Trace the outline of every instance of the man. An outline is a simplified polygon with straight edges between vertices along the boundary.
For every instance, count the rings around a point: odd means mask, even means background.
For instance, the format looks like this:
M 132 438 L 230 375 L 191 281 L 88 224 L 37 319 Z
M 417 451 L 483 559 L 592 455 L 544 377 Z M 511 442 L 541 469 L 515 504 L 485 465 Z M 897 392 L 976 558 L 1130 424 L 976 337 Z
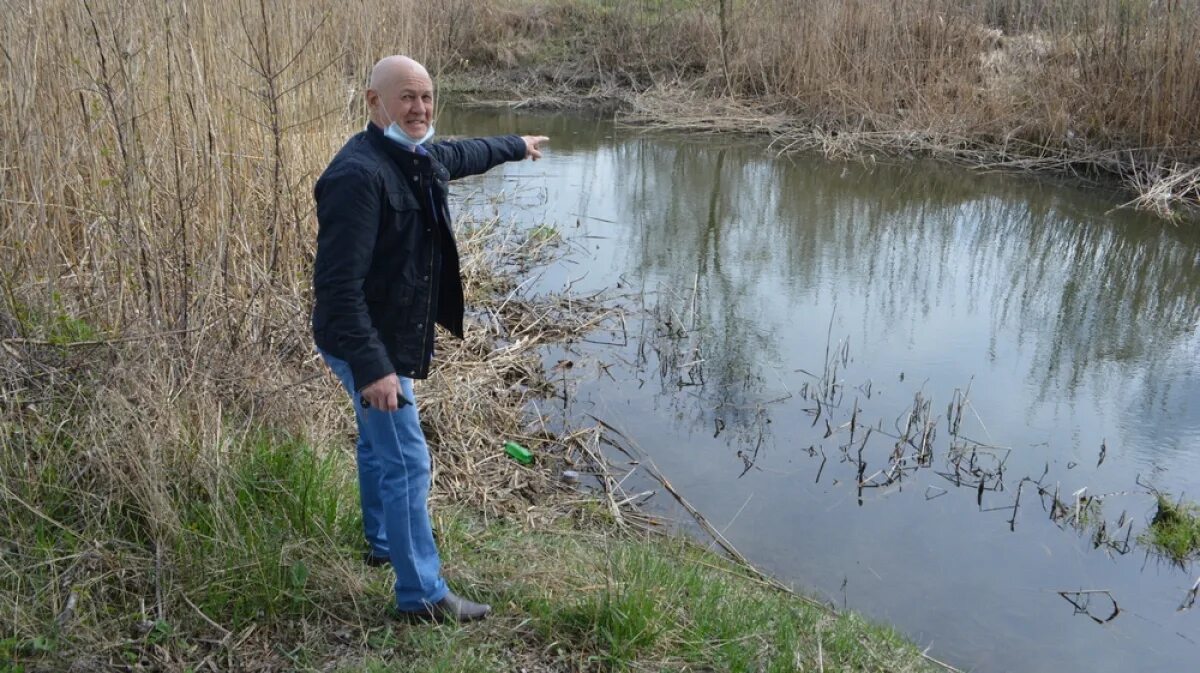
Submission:
M 400 618 L 461 622 L 484 618 L 491 607 L 464 599 L 451 592 L 442 576 L 427 507 L 431 458 L 419 423 L 411 381 L 427 377 L 433 352 L 435 321 L 460 338 L 463 330 L 463 288 L 447 203 L 448 180 L 484 172 L 503 162 L 539 158 L 543 136 L 510 136 L 432 143 L 433 83 L 425 68 L 410 58 L 392 55 L 375 64 L 365 98 L 371 115 L 366 130 L 353 136 L 335 156 L 314 187 L 319 227 L 314 273 L 313 331 L 318 350 L 352 398 L 358 426 L 357 462 L 364 530 L 370 549 L 365 558 L 370 566 L 390 563 L 395 571 L 395 608 Z

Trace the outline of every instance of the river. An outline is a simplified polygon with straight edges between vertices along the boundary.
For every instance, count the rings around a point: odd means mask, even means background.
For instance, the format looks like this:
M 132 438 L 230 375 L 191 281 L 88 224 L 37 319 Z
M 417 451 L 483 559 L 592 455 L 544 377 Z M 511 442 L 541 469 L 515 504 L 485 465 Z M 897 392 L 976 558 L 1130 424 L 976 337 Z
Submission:
M 1200 652 L 1200 610 L 1178 610 L 1200 570 L 1167 562 L 1138 541 L 1156 511 L 1151 489 L 1200 500 L 1200 232 L 1120 209 L 1120 195 L 1046 179 L 978 172 L 934 162 L 831 161 L 807 154 L 778 158 L 761 139 L 705 135 L 648 135 L 582 116 L 448 109 L 438 119 L 439 132 L 451 134 L 542 133 L 551 137 L 544 160 L 509 165 L 455 187 L 466 208 L 556 228 L 569 255 L 539 275 L 527 291 L 605 292 L 630 315 L 623 329 L 599 333 L 593 341 L 547 354 L 548 362 L 572 362 L 564 399 L 541 410 L 567 424 L 583 425 L 589 413 L 614 424 L 643 448 L 674 485 L 757 566 L 798 588 L 896 627 L 936 657 L 973 671 L 1194 671 Z M 660 491 L 645 507 L 675 514 L 672 498 Z M 653 489 L 658 485 L 636 469 L 626 489 Z

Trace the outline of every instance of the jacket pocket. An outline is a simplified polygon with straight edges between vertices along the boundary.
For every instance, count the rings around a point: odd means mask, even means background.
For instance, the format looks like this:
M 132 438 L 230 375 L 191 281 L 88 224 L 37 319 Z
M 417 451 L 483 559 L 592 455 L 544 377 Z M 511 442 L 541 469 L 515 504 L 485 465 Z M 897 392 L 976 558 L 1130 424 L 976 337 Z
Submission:
M 389 185 L 387 192 L 387 197 L 388 203 L 392 210 L 401 213 L 408 211 L 420 211 L 420 204 L 412 189 L 406 189 L 402 187 Z M 413 182 L 414 187 L 418 184 Z
M 407 307 L 412 304 L 415 293 L 414 284 L 398 279 L 392 283 L 390 290 L 390 302 L 393 306 L 400 307 Z

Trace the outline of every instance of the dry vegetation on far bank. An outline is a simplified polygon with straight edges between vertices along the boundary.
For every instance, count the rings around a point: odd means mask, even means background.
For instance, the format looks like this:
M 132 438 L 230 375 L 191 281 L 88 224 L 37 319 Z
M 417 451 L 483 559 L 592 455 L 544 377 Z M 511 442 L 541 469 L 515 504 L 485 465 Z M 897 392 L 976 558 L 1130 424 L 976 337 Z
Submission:
M 439 59 L 447 71 L 464 71 L 500 90 L 492 95 L 549 104 L 565 98 L 621 108 L 627 121 L 671 128 L 770 132 L 780 149 L 816 149 L 838 155 L 925 153 L 996 168 L 1066 172 L 1090 179 L 1119 180 L 1137 205 L 1168 217 L 1200 209 L 1200 4 L 1192 0 L 925 0 L 820 2 L 816 0 L 488 0 L 452 3 L 459 11 L 440 28 L 455 36 Z

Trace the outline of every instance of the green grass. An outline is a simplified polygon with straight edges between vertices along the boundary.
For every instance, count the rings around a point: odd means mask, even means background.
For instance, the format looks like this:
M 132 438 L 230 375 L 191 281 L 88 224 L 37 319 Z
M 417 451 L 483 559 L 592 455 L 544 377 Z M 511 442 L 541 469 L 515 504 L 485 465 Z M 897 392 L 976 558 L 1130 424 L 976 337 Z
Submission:
M 528 234 L 529 238 L 539 242 L 551 241 L 560 238 L 560 233 L 555 227 L 544 224 L 539 224 L 531 229 Z
M 225 492 L 191 499 L 184 511 L 180 547 L 190 551 L 180 559 L 184 574 L 209 578 L 194 598 L 207 613 L 222 615 L 236 628 L 265 615 L 270 618 L 301 617 L 319 609 L 308 590 L 313 568 L 323 563 L 319 555 L 333 548 L 355 549 L 361 544 L 360 521 L 356 492 L 348 475 L 352 467 L 345 457 L 329 451 L 322 455 L 297 438 L 260 433 L 249 438 L 232 465 L 232 479 L 221 487 Z
M 1163 494 L 1157 494 L 1157 509 L 1150 525 L 1143 537 L 1143 542 L 1176 562 L 1183 563 L 1200 555 L 1200 506 L 1194 503 L 1181 500 L 1173 501 Z
M 86 320 L 76 315 L 67 307 L 61 293 L 53 292 L 49 299 L 49 305 L 43 309 L 34 308 L 14 298 L 5 297 L 6 301 L 0 305 L 0 310 L 7 309 L 11 316 L 21 327 L 23 333 L 27 332 L 34 337 L 43 337 L 51 344 L 60 346 L 100 339 L 102 332 Z
M 780 671 L 817 670 L 894 671 L 927 669 L 914 648 L 889 629 L 866 623 L 855 615 L 839 616 L 760 583 L 740 569 L 680 538 L 636 535 L 613 531 L 589 532 L 568 527 L 534 532 L 501 522 L 484 526 L 467 511 L 454 511 L 437 517 L 448 567 L 458 575 L 466 591 L 495 605 L 496 617 L 478 628 L 446 630 L 456 633 L 470 631 L 480 635 L 455 641 L 454 648 L 441 648 L 437 640 L 408 642 L 421 665 L 397 670 L 513 670 L 511 659 L 497 658 L 495 646 L 507 642 L 512 655 L 563 669 L 604 671 L 659 670 Z M 381 660 L 350 671 L 370 671 Z
M 471 626 L 409 626 L 388 619 L 392 573 L 360 564 L 362 544 L 352 458 L 349 452 L 321 451 L 290 435 L 258 429 L 225 438 L 218 469 L 198 463 L 149 495 L 140 488 L 69 488 L 77 476 L 67 468 L 80 444 L 42 436 L 29 447 L 41 466 L 34 479 L 12 478 L 13 491 L 52 520 L 6 502 L 1 513 L 17 552 L 4 551 L 0 593 L 4 627 L 0 632 L 0 671 L 114 670 L 144 662 L 177 670 L 195 669 L 213 652 L 236 667 L 272 670 L 337 670 L 346 672 L 563 670 L 607 672 L 643 670 L 786 671 L 799 670 L 905 671 L 927 669 L 916 650 L 893 632 L 850 615 L 838 616 L 760 583 L 735 566 L 682 539 L 625 532 L 585 505 L 550 528 L 532 530 L 456 507 L 434 513 L 446 574 L 456 591 L 494 604 L 494 617 Z M 75 614 L 64 627 L 56 621 L 69 590 L 78 596 Z M 165 596 L 161 615 L 154 606 L 157 594 Z M 197 453 L 213 459 L 213 446 Z
M 126 447 L 110 446 L 104 458 L 84 457 L 88 443 L 48 431 L 6 434 L 0 462 L 6 496 L 0 503 L 0 671 L 59 670 L 91 651 L 110 650 L 111 657 L 128 662 L 196 648 L 199 641 L 212 636 L 211 620 L 230 630 L 293 623 L 319 615 L 345 618 L 354 613 L 354 602 L 346 597 L 365 580 L 346 571 L 362 545 L 352 460 L 347 454 L 318 451 L 301 440 L 282 433 L 253 430 L 241 436 L 234 434 L 226 447 L 156 447 L 153 456 L 121 456 Z M 65 423 L 68 413 L 46 413 L 47 424 Z M 69 619 L 59 619 L 71 595 L 76 605 Z M 214 470 L 207 460 L 227 461 Z M 162 596 L 162 616 L 153 608 Z

